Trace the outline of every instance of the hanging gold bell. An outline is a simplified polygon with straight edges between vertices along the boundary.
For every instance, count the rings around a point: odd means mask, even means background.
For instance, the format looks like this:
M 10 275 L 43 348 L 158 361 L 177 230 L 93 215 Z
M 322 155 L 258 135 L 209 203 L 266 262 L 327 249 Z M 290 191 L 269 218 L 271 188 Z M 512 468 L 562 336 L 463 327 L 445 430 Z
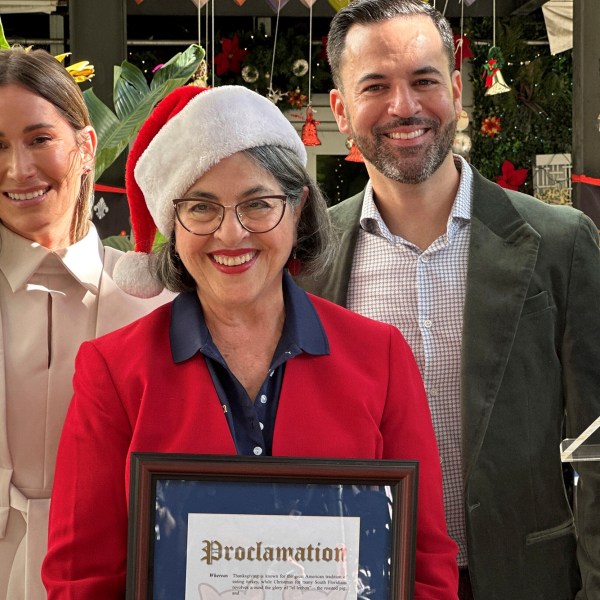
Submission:
M 486 90 L 485 94 L 486 96 L 504 93 L 509 92 L 511 89 L 506 83 L 499 69 L 497 69 L 494 74 L 492 78 L 492 85 Z

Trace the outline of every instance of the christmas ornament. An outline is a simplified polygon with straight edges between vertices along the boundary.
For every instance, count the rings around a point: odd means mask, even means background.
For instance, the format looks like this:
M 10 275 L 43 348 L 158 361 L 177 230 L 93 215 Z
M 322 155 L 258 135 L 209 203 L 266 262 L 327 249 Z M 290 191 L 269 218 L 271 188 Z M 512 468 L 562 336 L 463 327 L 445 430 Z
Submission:
M 301 109 L 307 101 L 308 97 L 304 94 L 303 94 L 299 88 L 295 90 L 287 93 L 287 100 L 288 104 L 294 108 Z
M 498 116 L 492 115 L 494 116 L 486 117 L 482 122 L 480 133 L 492 138 L 496 136 L 501 130 L 501 121 Z
M 304 59 L 298 59 L 293 63 L 292 67 L 292 71 L 295 76 L 300 77 L 305 76 L 309 69 L 309 63 Z
M 317 132 L 317 125 L 320 123 L 314 119 L 312 106 L 309 104 L 306 110 L 306 115 L 305 122 L 302 128 L 301 137 L 302 141 L 305 146 L 316 146 L 321 145 Z
M 501 50 L 496 45 L 496 0 L 493 0 L 493 37 L 492 46 L 488 53 L 488 59 L 484 67 L 483 77 L 485 77 L 485 86 L 487 89 L 484 95 L 493 95 L 503 93 L 510 91 L 510 87 L 505 82 L 500 70 L 502 69 L 505 63 Z
M 328 0 L 330 4 L 336 11 L 336 12 L 348 5 L 349 1 L 350 0 Z
M 255 66 L 247 65 L 243 67 L 241 73 L 242 79 L 247 83 L 253 83 L 257 81 L 259 77 L 259 73 Z
M 454 139 L 452 149 L 453 153 L 467 158 L 470 152 L 472 145 L 471 139 L 467 133 L 461 132 L 457 132 Z
M 454 40 L 455 52 L 454 50 L 455 58 L 455 70 L 461 70 L 462 61 L 468 58 L 473 58 L 474 56 L 470 45 L 470 41 L 465 34 L 460 34 L 462 35 L 453 34 Z
M 283 99 L 287 94 L 288 93 L 282 93 L 281 90 L 276 90 L 270 89 L 267 95 L 268 99 L 275 105 Z
M 267 4 L 271 7 L 274 12 L 277 12 L 287 4 L 288 0 L 266 0 Z
M 348 155 L 346 156 L 344 160 L 350 162 L 363 162 L 364 164 L 364 159 L 361 153 L 352 138 L 348 138 L 345 143 L 345 144 L 349 151 Z
M 196 71 L 192 77 L 191 81 L 188 85 L 200 87 L 207 87 L 208 71 L 207 63 L 204 58 L 200 63 Z
M 505 160 L 502 165 L 502 174 L 496 178 L 496 183 L 506 189 L 518 191 L 525 181 L 527 177 L 528 169 L 515 169 L 514 165 L 509 161 Z
M 241 67 L 241 63 L 249 53 L 248 51 L 239 48 L 239 43 L 238 36 L 234 35 L 233 39 L 224 38 L 221 40 L 222 48 L 222 52 L 215 56 L 214 61 L 216 68 L 216 73 L 218 77 L 229 71 L 233 73 L 240 73 Z
M 498 68 L 494 73 L 492 77 L 492 82 L 490 87 L 486 90 L 485 94 L 486 96 L 499 94 L 508 92 L 512 89 L 506 84 L 501 72 Z
M 456 129 L 459 133 L 467 129 L 469 125 L 469 118 L 467 112 L 464 110 L 462 110 L 457 121 Z
M 484 70 L 482 74 L 482 78 L 486 78 L 484 84 L 486 88 L 492 87 L 493 77 L 504 65 L 504 61 L 501 50 L 493 45 L 488 52 L 488 58 L 484 66 Z

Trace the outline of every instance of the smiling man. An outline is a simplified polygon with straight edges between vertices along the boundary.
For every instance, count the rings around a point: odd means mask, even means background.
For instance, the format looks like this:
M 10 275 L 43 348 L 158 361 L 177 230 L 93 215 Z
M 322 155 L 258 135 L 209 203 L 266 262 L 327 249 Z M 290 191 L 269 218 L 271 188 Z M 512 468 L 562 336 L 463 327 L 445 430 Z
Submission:
M 424 380 L 442 462 L 445 510 L 449 533 L 459 545 L 460 599 L 558 600 L 600 598 L 600 476 L 599 469 L 580 464 L 576 522 L 568 503 L 558 447 L 563 436 L 576 437 L 600 414 L 600 316 L 592 308 L 600 296 L 600 257 L 596 226 L 578 210 L 546 205 L 529 196 L 503 189 L 485 179 L 451 149 L 461 105 L 461 78 L 455 66 L 453 35 L 448 22 L 430 5 L 420 0 L 353 0 L 333 17 L 328 42 L 328 53 L 336 88 L 330 93 L 331 105 L 340 131 L 351 136 L 363 155 L 370 179 L 364 191 L 331 209 L 330 214 L 341 235 L 341 255 L 328 274 L 301 282 L 307 289 L 365 315 L 398 326 L 411 346 Z

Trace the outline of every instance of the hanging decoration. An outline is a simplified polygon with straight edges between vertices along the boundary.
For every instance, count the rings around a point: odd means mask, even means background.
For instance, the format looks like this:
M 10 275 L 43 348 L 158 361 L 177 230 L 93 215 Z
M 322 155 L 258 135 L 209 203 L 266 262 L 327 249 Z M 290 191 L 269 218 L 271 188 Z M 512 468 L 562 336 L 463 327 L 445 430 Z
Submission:
M 454 139 L 452 148 L 452 152 L 468 159 L 471 150 L 472 144 L 471 138 L 466 131 L 469 126 L 469 117 L 466 111 L 462 109 L 457 119 Z M 455 56 L 455 68 L 459 71 L 462 79 L 462 64 L 464 59 L 470 57 L 474 56 L 470 46 L 470 42 L 464 32 L 464 1 L 461 5 L 460 35 L 454 35 L 454 40 L 455 48 L 454 52 Z M 461 106 L 462 104 L 462 87 L 461 89 Z
M 247 0 L 234 0 L 234 1 L 237 5 L 241 7 L 245 2 Z
M 279 13 L 280 9 L 282 8 L 287 4 L 288 0 L 266 0 L 267 4 L 271 7 L 274 12 Z
M 501 71 L 505 63 L 500 48 L 496 46 L 496 0 L 493 0 L 493 37 L 492 46 L 489 51 L 487 61 L 484 67 L 483 77 L 485 78 L 485 86 L 487 89 L 484 95 L 494 95 L 509 92 L 510 88 L 504 80 Z
M 470 41 L 466 35 L 462 34 L 462 30 L 460 35 L 454 34 L 454 40 L 455 52 L 454 50 L 455 58 L 455 70 L 461 70 L 462 65 L 462 61 L 468 58 L 473 58 L 474 56 L 473 52 L 471 48 Z M 461 31 L 462 29 L 462 23 L 461 25 Z
M 294 75 L 298 77 L 302 77 L 308 73 L 309 69 L 309 62 L 304 59 L 297 59 L 292 66 L 292 71 Z
M 505 82 L 500 69 L 505 65 L 501 50 L 498 47 L 492 46 L 488 53 L 488 59 L 484 66 L 483 78 L 485 76 L 485 87 L 488 88 L 485 93 L 485 95 L 492 95 L 510 91 L 510 87 Z
M 309 102 L 306 109 L 306 113 L 305 122 L 302 128 L 301 139 L 305 146 L 316 146 L 321 145 L 317 132 L 317 125 L 320 123 L 314 119 L 312 106 Z
M 313 22 L 312 13 L 312 3 L 309 7 L 309 25 L 308 48 L 308 95 L 305 122 L 302 129 L 301 139 L 305 146 L 314 146 L 321 145 L 317 131 L 317 125 L 320 123 L 314 119 L 313 112 L 311 95 L 312 85 L 312 29 Z
M 200 63 L 189 84 L 187 85 L 191 85 L 199 87 L 207 87 L 208 73 L 208 67 L 207 63 L 204 58 Z
M 346 140 L 345 144 L 349 151 L 348 155 L 346 156 L 344 160 L 350 162 L 364 162 L 364 158 L 356 145 L 351 137 Z
M 328 0 L 330 5 L 336 10 L 336 12 L 348 5 L 349 1 L 350 0 Z
M 493 116 L 486 117 L 482 122 L 480 130 L 481 134 L 488 137 L 493 138 L 501 131 L 501 121 L 499 117 L 495 115 L 491 115 Z
M 509 190 L 519 191 L 519 189 L 524 183 L 527 178 L 528 173 L 528 169 L 516 169 L 513 163 L 507 160 L 503 162 L 501 169 L 503 174 L 496 178 L 496 183 L 502 187 Z
M 240 73 L 241 69 L 241 62 L 245 59 L 249 52 L 239 48 L 239 43 L 238 36 L 234 35 L 233 39 L 224 38 L 221 40 L 222 48 L 222 52 L 217 55 L 214 59 L 216 70 L 216 74 L 219 76 L 229 71 L 236 73 Z
M 271 88 L 267 96 L 270 101 L 274 104 L 277 105 L 286 95 L 287 97 L 287 92 L 285 93 L 278 89 L 276 90 Z
M 242 68 L 241 73 L 242 79 L 247 83 L 253 83 L 257 81 L 259 77 L 259 72 L 257 68 L 252 65 L 247 65 Z
M 294 108 L 301 109 L 308 100 L 308 96 L 301 92 L 300 88 L 296 88 L 296 90 L 288 92 L 287 96 L 287 100 L 288 104 Z

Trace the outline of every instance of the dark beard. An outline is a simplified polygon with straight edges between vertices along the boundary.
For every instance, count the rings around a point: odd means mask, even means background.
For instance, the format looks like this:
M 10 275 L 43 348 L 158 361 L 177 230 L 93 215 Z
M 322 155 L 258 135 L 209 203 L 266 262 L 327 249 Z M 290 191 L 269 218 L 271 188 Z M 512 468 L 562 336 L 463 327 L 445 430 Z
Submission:
M 373 129 L 372 138 L 355 135 L 352 131 L 353 139 L 364 158 L 372 164 L 379 172 L 387 178 L 401 183 L 416 184 L 423 182 L 433 175 L 450 153 L 455 135 L 456 125 L 455 120 L 450 120 L 443 128 L 436 120 L 413 118 L 397 119 L 383 127 L 377 127 Z M 400 126 L 420 126 L 431 129 L 434 135 L 434 141 L 427 147 L 391 148 L 384 134 Z

